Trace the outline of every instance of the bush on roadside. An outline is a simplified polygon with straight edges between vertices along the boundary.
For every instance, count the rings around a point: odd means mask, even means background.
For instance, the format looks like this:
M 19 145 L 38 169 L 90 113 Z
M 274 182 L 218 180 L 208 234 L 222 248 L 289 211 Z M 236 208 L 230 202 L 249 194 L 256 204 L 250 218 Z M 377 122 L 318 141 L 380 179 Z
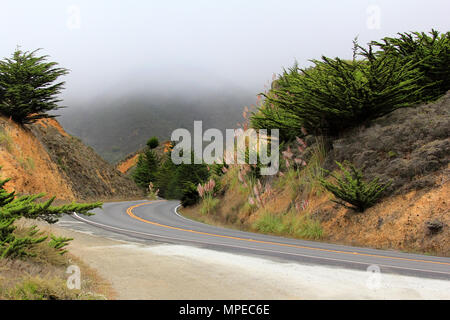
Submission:
M 368 183 L 364 181 L 362 171 L 358 169 L 352 164 L 347 162 L 345 166 L 338 162 L 336 162 L 340 169 L 342 174 L 339 176 L 332 173 L 331 174 L 335 181 L 331 182 L 323 178 L 320 178 L 320 182 L 324 188 L 333 194 L 333 195 L 340 200 L 332 200 L 335 202 L 351 209 L 361 212 L 375 204 L 381 196 L 384 190 L 388 187 L 390 183 L 382 184 L 377 177 Z M 331 173 L 329 171 L 325 170 L 327 173 Z
M 15 192 L 9 192 L 5 190 L 4 186 L 11 179 L 0 180 L 0 258 L 19 258 L 29 256 L 34 256 L 35 254 L 31 249 L 36 245 L 46 240 L 48 236 L 41 236 L 36 228 L 31 228 L 28 233 L 20 236 L 14 233 L 17 228 L 13 223 L 21 218 L 38 219 L 51 223 L 57 222 L 59 217 L 64 214 L 72 214 L 75 212 L 80 214 L 89 215 L 89 211 L 102 205 L 100 202 L 83 204 L 74 203 L 60 206 L 52 206 L 54 197 L 44 202 L 38 202 L 45 194 L 29 195 L 16 197 Z M 57 239 L 55 243 L 55 249 L 60 250 L 64 245 L 64 239 Z

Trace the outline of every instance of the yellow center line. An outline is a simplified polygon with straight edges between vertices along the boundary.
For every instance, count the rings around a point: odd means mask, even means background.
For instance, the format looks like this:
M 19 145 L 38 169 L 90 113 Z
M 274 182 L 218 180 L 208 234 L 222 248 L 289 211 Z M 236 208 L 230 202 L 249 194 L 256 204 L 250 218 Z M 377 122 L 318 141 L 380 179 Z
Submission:
M 366 253 L 352 252 L 329 249 L 309 247 L 305 246 L 273 242 L 269 241 L 257 240 L 245 238 L 230 236 L 216 234 L 181 228 L 162 224 L 150 221 L 139 217 L 134 214 L 133 211 L 135 208 L 153 203 L 167 201 L 165 200 L 157 200 L 153 201 L 142 203 L 129 207 L 126 212 L 131 217 L 142 222 L 161 227 L 176 230 L 198 234 L 216 237 L 250 242 L 273 245 L 296 248 L 327 252 L 351 255 L 356 255 L 374 257 L 388 259 L 392 259 L 415 262 L 420 262 L 445 265 L 450 265 L 450 263 L 436 261 L 407 258 L 386 256 Z

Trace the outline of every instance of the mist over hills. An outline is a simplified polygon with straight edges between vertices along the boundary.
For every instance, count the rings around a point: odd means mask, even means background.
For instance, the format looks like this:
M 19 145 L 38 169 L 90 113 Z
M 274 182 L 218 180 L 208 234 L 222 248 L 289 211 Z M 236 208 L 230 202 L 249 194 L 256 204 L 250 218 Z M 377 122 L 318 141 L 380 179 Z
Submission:
M 185 128 L 192 132 L 194 120 L 203 120 L 203 130 L 210 128 L 224 129 L 237 127 L 237 123 L 242 121 L 242 109 L 246 106 L 256 103 L 256 93 L 237 88 L 203 88 L 199 87 L 180 90 L 155 90 L 145 92 L 142 88 L 124 93 L 109 92 L 95 98 L 88 103 L 78 102 L 70 102 L 67 108 L 58 110 L 58 119 L 67 131 L 80 138 L 87 144 L 91 146 L 106 160 L 112 163 L 119 161 L 129 154 L 144 146 L 149 137 L 156 136 L 161 140 L 168 140 L 173 130 L 180 128 Z

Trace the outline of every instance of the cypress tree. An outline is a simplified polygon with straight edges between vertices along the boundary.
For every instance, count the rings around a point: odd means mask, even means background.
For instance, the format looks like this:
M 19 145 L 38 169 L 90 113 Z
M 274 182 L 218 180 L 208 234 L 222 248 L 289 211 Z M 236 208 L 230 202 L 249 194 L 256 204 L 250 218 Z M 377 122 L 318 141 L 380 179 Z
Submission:
M 38 202 L 45 194 L 29 195 L 16 197 L 14 192 L 7 192 L 4 187 L 9 179 L 0 180 L 0 258 L 13 258 L 34 255 L 30 250 L 33 245 L 45 241 L 48 237 L 34 237 L 38 231 L 34 227 L 30 232 L 28 236 L 22 237 L 17 237 L 14 233 L 16 227 L 12 224 L 22 217 L 33 219 L 39 219 L 51 223 L 55 223 L 64 214 L 72 214 L 75 212 L 79 214 L 90 215 L 89 211 L 102 206 L 101 202 L 83 204 L 73 203 L 60 206 L 52 206 L 54 197 L 46 201 Z M 68 239 L 57 239 L 55 249 L 59 250 L 64 246 L 63 242 L 67 243 Z
M 140 154 L 137 162 L 136 167 L 132 175 L 133 179 L 137 185 L 147 190 L 150 182 L 155 182 L 156 178 L 156 174 L 158 170 L 159 165 L 159 161 L 155 151 L 150 149 L 145 151 L 145 153 Z
M 23 124 L 31 123 L 42 118 L 56 117 L 53 115 L 48 115 L 48 111 L 59 109 L 58 104 L 61 100 L 56 97 L 63 88 L 64 82 L 56 82 L 59 77 L 68 73 L 67 69 L 57 67 L 57 62 L 46 62 L 48 56 L 36 56 L 36 52 L 40 49 L 30 52 L 23 52 L 18 49 L 13 53 L 12 58 L 6 58 L 0 62 L 0 113 L 12 118 L 16 122 Z

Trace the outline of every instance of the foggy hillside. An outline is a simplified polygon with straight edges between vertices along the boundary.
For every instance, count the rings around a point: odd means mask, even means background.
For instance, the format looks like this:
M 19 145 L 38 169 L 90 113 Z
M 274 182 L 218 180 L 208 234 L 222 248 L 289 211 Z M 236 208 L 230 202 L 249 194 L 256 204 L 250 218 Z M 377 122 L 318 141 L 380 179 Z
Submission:
M 93 147 L 103 158 L 112 163 L 116 162 L 145 145 L 148 138 L 155 135 L 161 140 L 168 140 L 173 130 L 177 128 L 185 128 L 192 131 L 194 120 L 203 120 L 203 130 L 210 128 L 217 128 L 223 130 L 227 128 L 236 128 L 237 123 L 242 121 L 242 108 L 255 103 L 256 93 L 239 90 L 203 90 L 190 90 L 189 94 L 151 93 L 128 93 L 116 98 L 106 95 L 95 98 L 92 102 L 76 105 L 72 102 L 67 108 L 58 110 L 57 114 L 61 115 L 58 119 L 67 131 L 80 138 L 87 144 Z

